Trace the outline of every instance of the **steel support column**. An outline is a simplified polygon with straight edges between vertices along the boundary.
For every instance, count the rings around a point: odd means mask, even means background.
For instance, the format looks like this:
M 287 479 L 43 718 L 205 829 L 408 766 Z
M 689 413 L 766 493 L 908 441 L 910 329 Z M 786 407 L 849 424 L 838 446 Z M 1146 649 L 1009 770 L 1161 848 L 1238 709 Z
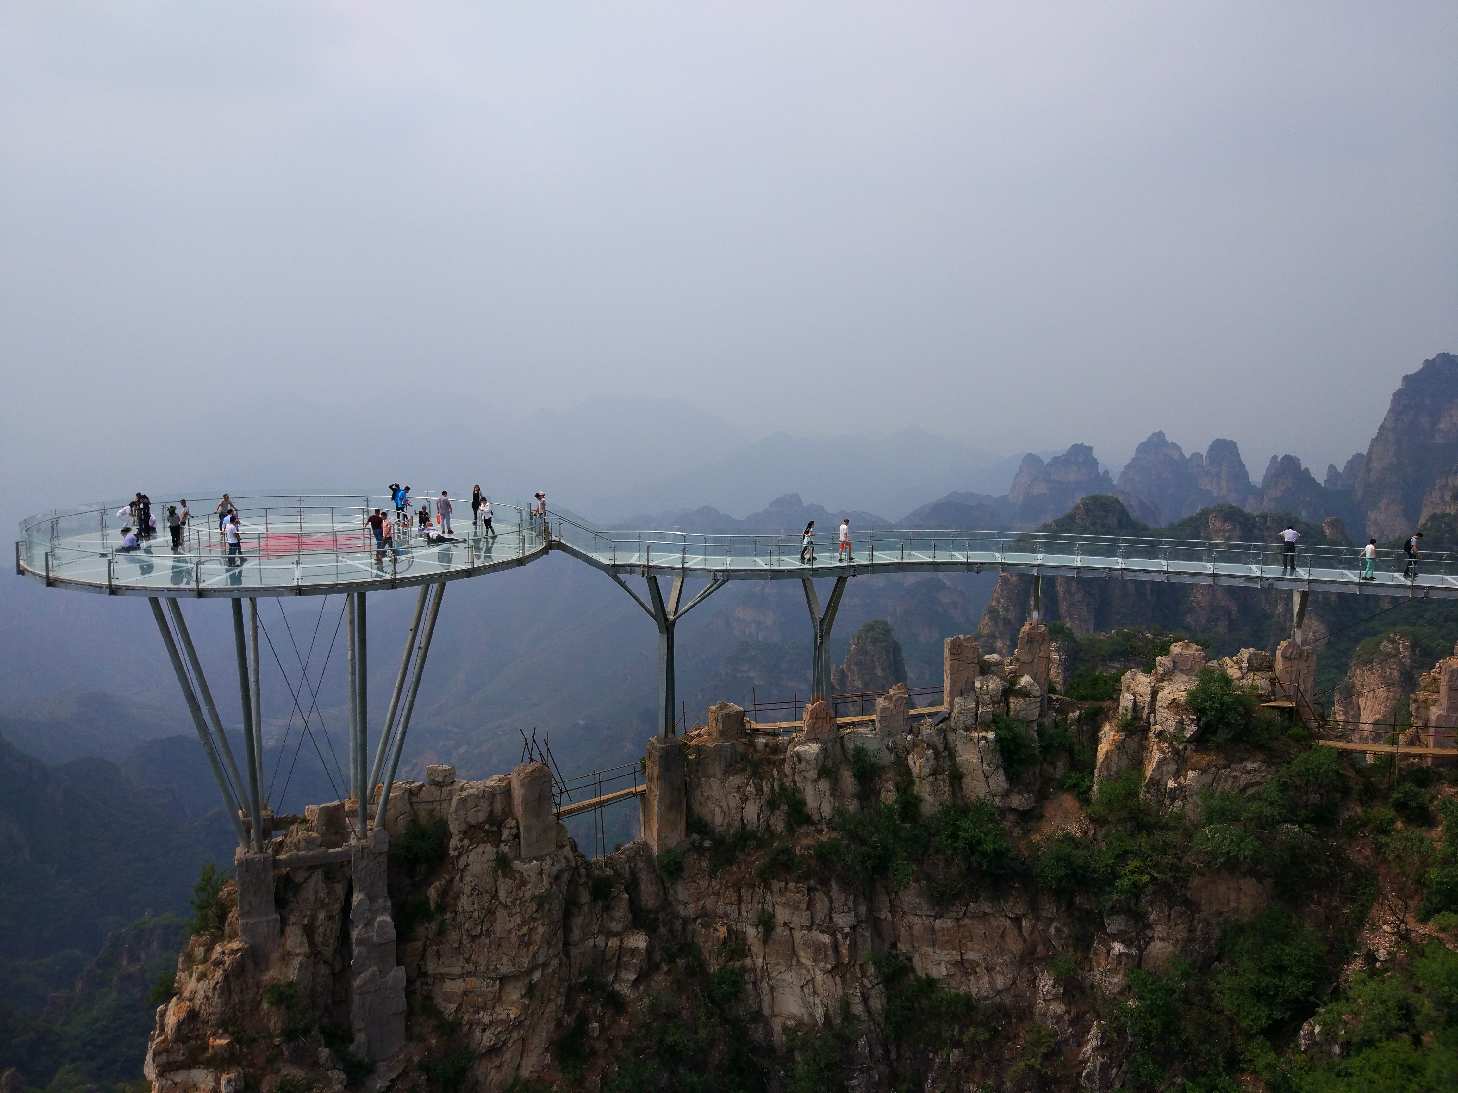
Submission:
M 232 615 L 247 770 L 248 809 L 250 821 L 250 845 L 257 852 L 262 846 L 262 811 L 255 737 L 252 686 L 241 599 L 233 598 L 230 602 Z
M 1308 591 L 1304 589 L 1295 589 L 1293 593 L 1292 609 L 1293 631 L 1293 638 L 1298 645 L 1302 644 L 1304 624 L 1308 600 Z
M 829 651 L 829 641 L 838 609 L 848 579 L 845 575 L 836 577 L 823 614 L 812 579 L 807 576 L 801 578 L 806 604 L 811 619 L 813 642 L 812 677 L 811 698 L 829 698 L 831 686 L 831 673 Z
M 434 630 L 446 587 L 445 582 L 425 586 L 425 592 L 434 587 L 435 592 L 429 606 L 415 661 L 398 728 L 395 732 L 387 772 L 376 811 L 375 822 L 377 828 L 383 826 L 392 787 L 395 779 L 432 639 Z M 419 607 L 424 607 L 424 595 Z M 417 621 L 421 612 L 417 611 Z
M 260 787 L 264 785 L 263 770 L 263 752 L 261 686 L 261 660 L 259 654 L 259 623 L 257 599 L 249 597 L 249 661 L 250 665 L 253 721 L 252 729 L 254 738 L 255 774 Z
M 367 836 L 368 812 L 370 789 L 368 774 L 368 677 L 366 592 L 360 591 L 355 594 L 358 620 L 356 629 L 358 697 L 357 746 L 355 753 L 355 775 L 360 792 L 357 801 L 357 818 L 361 838 Z
M 1035 574 L 1032 578 L 1031 603 L 1031 622 L 1041 622 L 1041 594 L 1042 590 L 1041 579 L 1041 574 Z
M 174 627 L 179 638 L 203 705 L 217 739 L 217 745 L 231 777 L 235 801 L 242 803 L 245 781 L 241 775 L 204 673 L 177 599 L 167 599 L 167 605 Z
M 225 809 L 232 821 L 241 846 L 246 844 L 246 836 L 241 820 L 238 802 L 228 781 L 206 723 L 195 691 L 160 603 L 156 597 L 149 597 L 149 603 L 197 734 L 223 798 Z
M 666 604 L 656 575 L 649 574 L 646 578 L 653 614 L 659 633 L 659 692 L 660 734 L 665 737 L 676 735 L 676 673 L 674 653 L 674 639 L 679 600 L 681 596 L 683 580 L 682 575 L 675 576 L 669 600 Z
M 358 724 L 358 674 L 356 639 L 357 623 L 355 601 L 356 593 L 346 593 L 346 641 L 349 738 L 350 748 L 349 762 L 351 795 L 357 803 L 363 788 L 359 783 L 357 774 Z M 363 840 L 365 832 L 359 829 L 357 836 Z

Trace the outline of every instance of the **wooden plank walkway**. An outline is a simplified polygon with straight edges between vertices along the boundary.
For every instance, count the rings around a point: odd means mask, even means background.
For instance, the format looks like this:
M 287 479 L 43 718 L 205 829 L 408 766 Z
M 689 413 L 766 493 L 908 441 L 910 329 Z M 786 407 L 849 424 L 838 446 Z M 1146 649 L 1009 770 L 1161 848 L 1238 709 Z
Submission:
M 1325 739 L 1319 739 L 1314 742 L 1319 745 L 1337 750 L 1384 754 L 1458 758 L 1458 747 L 1441 747 L 1437 746 L 1355 742 Z
M 640 796 L 646 792 L 646 786 L 640 785 L 616 791 L 596 797 L 566 804 L 555 812 L 558 818 L 563 819 L 606 806 L 629 797 Z
M 746 727 L 748 731 L 763 732 L 781 732 L 803 728 L 804 723 L 803 719 L 787 721 L 769 722 L 756 722 L 746 718 Z M 849 726 L 874 722 L 875 714 L 840 715 L 834 719 L 838 726 Z M 928 716 L 946 712 L 945 705 L 910 708 L 907 712 L 908 717 Z

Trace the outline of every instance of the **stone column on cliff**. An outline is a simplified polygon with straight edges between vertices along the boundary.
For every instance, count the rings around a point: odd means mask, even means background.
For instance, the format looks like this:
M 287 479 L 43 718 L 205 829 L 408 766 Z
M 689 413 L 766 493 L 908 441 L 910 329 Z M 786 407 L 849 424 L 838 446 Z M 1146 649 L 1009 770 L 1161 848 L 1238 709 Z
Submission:
M 1297 713 L 1304 722 L 1312 722 L 1317 714 L 1312 704 L 1316 670 L 1316 653 L 1314 648 L 1303 645 L 1293 639 L 1284 639 L 1278 647 L 1275 658 L 1275 677 L 1284 694 L 1296 704 Z
M 1020 630 L 1015 657 L 1018 675 L 1030 676 L 1043 694 L 1047 694 L 1051 668 L 1051 636 L 1046 625 L 1035 620 L 1024 624 Z
M 642 798 L 642 826 L 644 840 L 655 854 L 672 849 L 686 839 L 687 804 L 686 764 L 680 737 L 655 737 L 648 742 L 646 753 L 646 790 Z
M 1433 670 L 1437 677 L 1437 697 L 1427 710 L 1425 720 L 1426 730 L 1424 743 L 1431 747 L 1454 747 L 1457 742 L 1453 737 L 1458 726 L 1458 647 L 1455 647 L 1454 654 L 1439 661 Z
M 827 741 L 834 740 L 838 734 L 835 720 L 829 702 L 822 698 L 816 698 L 805 707 L 801 740 L 808 742 Z
M 746 739 L 745 712 L 743 708 L 731 702 L 721 702 L 709 707 L 706 723 L 707 735 L 710 740 L 722 742 L 741 742 Z
M 520 840 L 520 855 L 523 860 L 532 860 L 552 852 L 557 848 L 558 821 L 556 817 L 553 798 L 551 773 L 545 764 L 538 762 L 519 764 L 512 771 L 510 777 L 512 809 L 518 825 Z
M 980 668 L 981 654 L 979 643 L 972 635 L 955 635 L 944 640 L 944 703 L 949 711 L 954 707 L 956 698 L 973 696 Z
M 238 898 L 238 926 L 240 939 L 246 943 L 260 962 L 266 963 L 277 948 L 281 935 L 280 920 L 275 903 L 273 855 L 267 852 L 253 854 L 239 847 L 235 852 L 235 873 Z
M 396 933 L 387 886 L 389 837 L 386 831 L 377 828 L 363 841 L 354 843 L 351 848 L 352 898 L 350 913 L 351 947 L 351 1020 L 355 1052 L 371 1060 L 383 1060 L 395 1054 L 405 1042 L 405 969 L 396 962 Z
M 875 724 L 877 732 L 884 737 L 901 736 L 905 735 L 908 725 L 909 691 L 904 683 L 898 683 L 877 700 L 875 711 Z

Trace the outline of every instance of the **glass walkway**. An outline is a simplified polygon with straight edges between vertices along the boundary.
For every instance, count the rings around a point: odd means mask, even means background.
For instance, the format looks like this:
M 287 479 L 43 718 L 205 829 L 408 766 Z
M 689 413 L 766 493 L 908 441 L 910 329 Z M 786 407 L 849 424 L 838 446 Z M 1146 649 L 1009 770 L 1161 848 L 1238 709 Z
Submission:
M 454 498 L 453 536 L 402 522 L 393 544 L 378 549 L 364 520 L 375 507 L 394 513 L 388 498 L 357 495 L 246 496 L 235 499 L 242 530 L 239 554 L 229 557 L 214 511 L 218 498 L 195 498 L 179 550 L 172 550 L 164 519 L 168 502 L 153 503 L 159 533 L 135 551 L 123 551 L 120 529 L 131 522 L 124 502 L 48 513 L 22 521 L 16 549 L 16 571 L 55 586 L 110 594 L 161 597 L 244 597 L 313 595 L 411 586 L 477 576 L 525 564 L 556 549 L 614 575 L 701 575 L 716 579 L 789 579 L 914 572 L 1007 572 L 1041 576 L 1225 585 L 1420 598 L 1458 598 L 1458 556 L 1427 552 L 1410 580 L 1401 552 L 1381 551 L 1372 580 L 1362 580 L 1358 547 L 1300 547 L 1293 571 L 1284 566 L 1280 545 L 1002 531 L 856 530 L 849 559 L 839 559 L 831 527 L 805 558 L 797 532 L 710 534 L 637 530 L 602 530 L 558 509 L 548 512 L 545 532 L 522 505 L 496 504 L 494 536 L 472 527 L 469 502 Z

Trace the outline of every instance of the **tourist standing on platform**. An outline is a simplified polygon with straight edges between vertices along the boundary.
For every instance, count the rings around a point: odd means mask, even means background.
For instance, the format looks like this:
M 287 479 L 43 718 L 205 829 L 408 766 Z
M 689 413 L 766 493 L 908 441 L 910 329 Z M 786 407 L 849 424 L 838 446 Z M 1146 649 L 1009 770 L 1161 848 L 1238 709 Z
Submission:
M 392 557 L 399 555 L 394 542 L 395 531 L 395 522 L 385 513 L 381 510 L 381 542 L 383 547 L 388 550 Z
M 484 495 L 481 500 L 479 515 L 481 523 L 481 535 L 494 540 L 497 536 L 493 527 L 493 520 L 494 512 L 492 504 Z
M 152 515 L 150 497 L 144 493 L 139 493 L 138 497 L 139 501 L 139 528 L 141 540 L 150 540 L 155 533 L 156 526 Z
M 1375 564 L 1377 556 L 1376 538 L 1372 538 L 1364 548 L 1362 554 L 1362 569 L 1361 580 L 1376 581 Z
M 1296 546 L 1301 534 L 1291 526 L 1279 533 L 1282 543 L 1282 575 L 1296 576 Z
M 536 529 L 545 537 L 546 531 L 546 495 L 544 491 L 536 491 L 534 495 L 534 499 L 529 511 L 529 520 L 532 527 Z
M 1423 533 L 1417 530 L 1407 541 L 1404 548 L 1407 561 L 1404 570 L 1404 578 L 1411 581 L 1415 581 L 1418 574 L 1418 565 L 1420 557 L 1420 541 L 1423 537 Z
M 171 540 L 171 548 L 174 553 L 181 551 L 182 537 L 182 520 L 175 505 L 168 505 L 167 522 Z
M 477 530 L 479 527 L 480 510 L 483 498 L 482 490 L 480 484 L 473 485 L 470 504 L 472 512 L 473 522 L 473 530 Z
M 802 533 L 802 542 L 800 552 L 800 560 L 802 564 L 813 564 L 815 559 L 814 548 L 814 538 L 815 520 L 809 520 Z
M 365 524 L 372 534 L 374 542 L 375 561 L 377 566 L 383 563 L 384 541 L 383 529 L 385 521 L 383 510 L 376 508 L 366 517 Z
M 839 527 L 838 540 L 838 561 L 854 561 L 850 531 L 850 522 L 848 517 L 844 517 Z
M 215 513 L 218 518 L 218 526 L 220 534 L 223 532 L 234 507 L 229 494 L 225 492 L 215 508 Z
M 184 530 L 190 525 L 190 512 L 188 500 L 184 498 L 179 501 L 179 513 Z
M 128 505 L 127 511 L 133 528 L 139 527 L 140 523 L 141 501 L 142 494 L 138 491 Z
M 243 565 L 241 538 L 241 525 L 237 512 L 232 512 L 225 518 L 224 535 L 227 553 L 226 563 L 229 568 Z
M 442 490 L 435 504 L 437 521 L 446 535 L 452 535 L 453 531 L 451 527 L 451 517 L 453 513 L 453 507 L 446 490 Z

